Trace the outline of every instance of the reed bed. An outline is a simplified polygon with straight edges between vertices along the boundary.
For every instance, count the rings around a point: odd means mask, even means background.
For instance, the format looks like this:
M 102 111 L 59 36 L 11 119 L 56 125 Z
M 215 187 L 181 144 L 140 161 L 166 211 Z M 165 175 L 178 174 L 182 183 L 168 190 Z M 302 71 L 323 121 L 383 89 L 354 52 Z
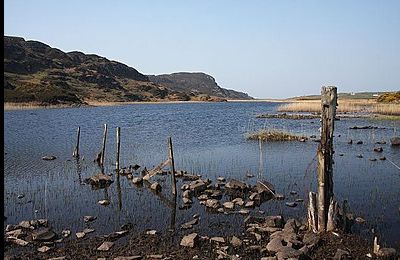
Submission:
M 70 105 L 63 104 L 51 105 L 44 105 L 40 103 L 31 102 L 27 103 L 21 103 L 5 102 L 4 105 L 4 110 L 24 110 L 33 109 L 52 108 L 58 108 L 73 107 Z
M 282 130 L 273 129 L 267 130 L 268 129 L 263 129 L 256 132 L 248 133 L 247 135 L 247 139 L 251 140 L 272 141 L 297 141 L 304 140 L 308 139 L 306 137 L 293 134 L 287 132 Z
M 378 103 L 374 100 L 342 100 L 338 102 L 337 113 L 359 113 L 374 114 L 389 115 L 393 115 L 400 116 L 400 104 L 392 103 Z M 278 107 L 278 112 L 314 112 L 319 113 L 321 110 L 321 102 L 318 100 L 314 100 L 312 101 L 304 101 L 294 102 L 282 105 Z

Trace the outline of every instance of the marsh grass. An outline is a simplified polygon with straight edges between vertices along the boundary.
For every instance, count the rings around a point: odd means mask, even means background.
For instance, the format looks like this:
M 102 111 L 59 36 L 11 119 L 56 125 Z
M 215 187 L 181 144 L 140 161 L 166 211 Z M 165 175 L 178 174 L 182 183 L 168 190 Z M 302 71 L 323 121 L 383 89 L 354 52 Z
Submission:
M 378 103 L 374 100 L 338 100 L 337 113 L 361 113 L 372 114 L 391 115 L 395 116 L 400 114 L 400 104 L 392 103 Z M 307 101 L 302 101 L 294 102 L 286 104 L 279 106 L 277 110 L 280 112 L 315 112 L 319 113 L 321 110 L 321 102 L 318 100 L 311 100 Z
M 247 133 L 246 136 L 247 139 L 251 140 L 272 141 L 295 141 L 306 140 L 307 138 L 303 136 L 297 135 L 281 130 L 276 129 L 272 129 L 266 130 L 268 129 L 263 129 L 256 132 Z

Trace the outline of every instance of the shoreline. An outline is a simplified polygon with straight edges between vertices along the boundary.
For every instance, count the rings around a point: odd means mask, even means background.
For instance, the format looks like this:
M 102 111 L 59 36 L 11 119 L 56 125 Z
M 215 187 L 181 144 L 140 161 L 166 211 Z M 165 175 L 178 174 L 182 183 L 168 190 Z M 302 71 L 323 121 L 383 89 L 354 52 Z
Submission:
M 137 101 L 115 102 L 104 101 L 104 102 L 91 101 L 87 101 L 86 104 L 67 104 L 49 105 L 45 105 L 37 103 L 25 102 L 18 103 L 14 102 L 4 102 L 3 106 L 5 111 L 21 110 L 40 109 L 66 108 L 92 107 L 115 106 L 131 105 L 152 104 L 181 104 L 204 103 L 222 103 L 226 102 L 230 103 L 239 102 L 289 102 L 291 101 L 276 99 L 261 99 L 257 100 L 228 100 L 223 102 L 211 101 L 198 101 L 194 100 L 188 101 Z

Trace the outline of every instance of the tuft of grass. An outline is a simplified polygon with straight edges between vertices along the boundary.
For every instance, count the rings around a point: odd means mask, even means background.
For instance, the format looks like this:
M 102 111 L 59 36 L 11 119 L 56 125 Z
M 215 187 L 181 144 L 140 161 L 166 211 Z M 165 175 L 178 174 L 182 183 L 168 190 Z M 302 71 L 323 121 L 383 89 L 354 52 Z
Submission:
M 247 139 L 251 140 L 272 141 L 295 141 L 306 140 L 307 138 L 303 136 L 292 134 L 282 130 L 278 130 L 274 129 L 270 130 L 263 129 L 256 132 L 254 132 L 246 134 Z

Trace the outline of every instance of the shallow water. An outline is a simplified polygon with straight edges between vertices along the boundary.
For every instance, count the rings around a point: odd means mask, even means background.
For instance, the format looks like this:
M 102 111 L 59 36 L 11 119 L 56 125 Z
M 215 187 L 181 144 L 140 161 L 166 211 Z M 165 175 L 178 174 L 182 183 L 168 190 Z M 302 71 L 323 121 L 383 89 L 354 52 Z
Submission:
M 52 227 L 59 232 L 67 228 L 75 232 L 84 229 L 83 215 L 97 216 L 97 220 L 90 224 L 100 235 L 119 230 L 120 226 L 129 222 L 135 224 L 135 230 L 155 229 L 166 233 L 175 219 L 177 229 L 197 212 L 201 217 L 200 223 L 193 229 L 213 235 L 243 232 L 243 216 L 239 214 L 209 214 L 196 200 L 190 209 L 175 211 L 168 206 L 170 195 L 170 179 L 166 176 L 154 177 L 163 185 L 162 197 L 156 196 L 145 186 L 137 187 L 123 176 L 119 178 L 113 175 L 114 183 L 107 189 L 93 190 L 81 181 L 101 171 L 93 161 L 101 146 L 104 122 L 108 124 L 105 172 L 112 173 L 114 169 L 116 146 L 115 141 L 116 127 L 121 127 L 121 167 L 137 164 L 151 169 L 167 158 L 167 137 L 172 136 L 176 169 L 198 174 L 215 181 L 218 176 L 240 179 L 254 185 L 259 178 L 265 179 L 274 184 L 276 191 L 286 196 L 286 201 L 266 201 L 251 214 L 260 214 L 258 210 L 265 211 L 264 215 L 282 214 L 286 217 L 305 218 L 308 191 L 316 189 L 316 141 L 263 143 L 260 150 L 258 142 L 245 140 L 245 132 L 265 128 L 275 128 L 306 135 L 319 135 L 319 119 L 302 120 L 262 119 L 254 118 L 258 113 L 274 113 L 279 104 L 262 102 L 258 103 L 229 102 L 225 103 L 152 104 L 137 104 L 124 106 L 4 111 L 4 186 L 4 196 L 5 224 L 15 224 L 22 220 L 37 218 L 48 218 Z M 354 231 L 372 240 L 372 229 L 381 236 L 385 245 L 399 247 L 400 241 L 400 171 L 395 165 L 400 165 L 400 150 L 390 146 L 389 139 L 395 135 L 400 135 L 400 121 L 368 119 L 343 119 L 335 122 L 334 193 L 339 201 L 348 200 L 351 211 L 366 220 L 366 224 L 354 226 Z M 78 125 L 81 127 L 80 160 L 72 158 Z M 385 129 L 352 130 L 348 128 L 355 125 L 359 126 L 370 125 L 384 127 Z M 285 207 L 285 202 L 294 200 L 301 197 L 306 201 L 293 208 Z M 45 155 L 54 155 L 58 158 L 53 161 L 45 161 L 40 158 Z M 363 140 L 363 145 L 347 144 L 348 139 Z M 107 198 L 112 202 L 106 207 L 99 205 L 98 201 Z M 388 160 L 371 162 L 368 158 L 378 158 L 385 155 Z M 373 147 L 383 146 L 383 153 L 374 152 Z M 385 140 L 388 144 L 376 145 L 375 141 Z M 254 174 L 254 178 L 245 177 L 247 172 Z M 298 191 L 297 195 L 289 195 L 292 190 Z M 24 199 L 17 198 L 18 194 L 25 194 Z M 356 158 L 357 154 L 363 154 L 363 158 Z M 179 188 L 178 203 L 181 202 Z M 179 179 L 178 188 L 183 183 Z

